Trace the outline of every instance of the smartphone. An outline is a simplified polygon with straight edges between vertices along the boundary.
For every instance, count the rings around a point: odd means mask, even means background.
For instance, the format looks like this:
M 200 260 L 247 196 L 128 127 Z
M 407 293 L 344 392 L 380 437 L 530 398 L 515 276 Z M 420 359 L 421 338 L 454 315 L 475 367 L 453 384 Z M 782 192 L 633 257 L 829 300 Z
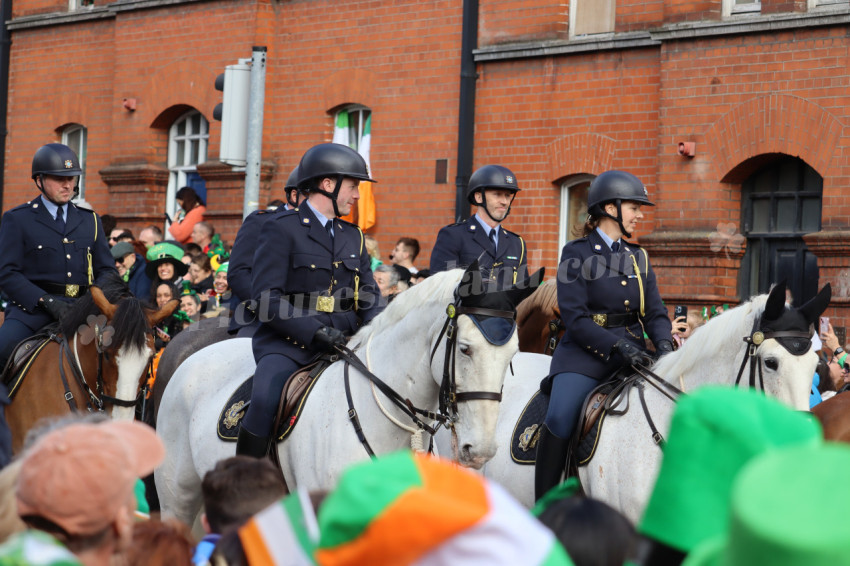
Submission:
M 688 311 L 688 307 L 685 305 L 677 305 L 674 309 L 674 321 L 676 318 L 683 317 L 687 317 Z
M 828 334 L 829 330 L 829 317 L 820 317 L 820 335 Z
M 170 334 L 169 334 L 163 330 L 157 327 L 155 327 L 155 329 L 159 335 L 163 338 L 169 339 L 171 338 Z
M 168 223 L 173 223 L 173 221 L 172 219 L 167 212 L 165 212 L 163 213 L 165 218 Z

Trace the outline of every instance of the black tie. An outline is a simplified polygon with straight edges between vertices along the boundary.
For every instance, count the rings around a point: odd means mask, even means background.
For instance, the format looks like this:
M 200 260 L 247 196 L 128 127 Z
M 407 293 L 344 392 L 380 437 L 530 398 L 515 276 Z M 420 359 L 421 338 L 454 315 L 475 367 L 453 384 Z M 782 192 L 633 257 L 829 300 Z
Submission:
M 613 243 L 611 247 L 612 252 L 618 252 L 620 245 L 618 241 Z
M 496 239 L 496 230 L 492 229 L 489 234 L 489 239 L 493 247 L 494 253 L 497 252 Z
M 60 232 L 64 235 L 66 225 L 65 221 L 63 217 L 63 209 L 61 206 L 57 209 L 56 218 L 56 225 Z
M 333 228 L 332 221 L 333 220 L 329 220 L 325 225 L 329 238 L 333 241 L 332 226 Z

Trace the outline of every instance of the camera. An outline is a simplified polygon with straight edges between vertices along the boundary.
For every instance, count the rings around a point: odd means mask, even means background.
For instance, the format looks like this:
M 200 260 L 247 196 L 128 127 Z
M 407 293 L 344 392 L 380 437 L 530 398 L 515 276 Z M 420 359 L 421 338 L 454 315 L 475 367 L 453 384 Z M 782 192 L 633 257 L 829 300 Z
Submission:
M 677 305 L 674 309 L 674 319 L 681 317 L 687 317 L 688 311 L 688 307 L 685 305 Z

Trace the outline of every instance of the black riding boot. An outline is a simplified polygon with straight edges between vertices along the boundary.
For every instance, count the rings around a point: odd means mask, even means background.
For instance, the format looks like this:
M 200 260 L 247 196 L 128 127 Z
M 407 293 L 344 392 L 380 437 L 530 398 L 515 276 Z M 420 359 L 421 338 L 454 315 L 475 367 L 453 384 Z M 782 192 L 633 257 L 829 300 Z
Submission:
M 569 439 L 562 439 L 550 431 L 546 425 L 542 424 L 538 440 L 535 467 L 535 501 L 539 500 L 544 494 L 561 482 L 562 474 L 564 473 L 569 444 Z
M 236 447 L 236 454 L 253 457 L 258 459 L 263 458 L 267 455 L 269 446 L 270 438 L 255 435 L 240 425 Z

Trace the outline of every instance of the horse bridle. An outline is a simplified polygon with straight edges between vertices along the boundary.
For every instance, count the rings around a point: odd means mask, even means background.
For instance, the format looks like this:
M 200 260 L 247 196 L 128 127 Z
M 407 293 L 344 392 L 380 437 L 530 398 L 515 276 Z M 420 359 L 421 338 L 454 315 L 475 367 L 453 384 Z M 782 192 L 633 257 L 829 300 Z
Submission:
M 431 363 L 443 337 L 446 337 L 446 352 L 439 396 L 439 412 L 428 411 L 415 406 L 410 399 L 403 397 L 373 373 L 366 366 L 352 350 L 345 346 L 340 346 L 336 348 L 340 358 L 345 361 L 344 372 L 344 382 L 348 408 L 348 416 L 361 443 L 370 457 L 375 458 L 375 454 L 363 432 L 357 412 L 353 405 L 353 399 L 350 388 L 349 366 L 353 366 L 368 379 L 421 430 L 428 433 L 431 437 L 430 453 L 433 447 L 433 437 L 441 426 L 453 428 L 458 419 L 458 403 L 474 400 L 492 400 L 500 402 L 502 398 L 501 392 L 481 391 L 466 391 L 458 392 L 455 373 L 455 354 L 457 342 L 457 318 L 462 314 L 515 319 L 515 312 L 461 306 L 458 300 L 446 308 L 447 318 L 436 340 L 430 356 Z M 422 418 L 436 422 L 435 426 L 428 424 Z
M 739 386 L 745 367 L 750 363 L 749 379 L 748 384 L 750 388 L 765 390 L 763 378 L 763 360 L 759 352 L 760 347 L 763 342 L 768 339 L 785 338 L 801 338 L 811 340 L 811 333 L 799 331 L 768 331 L 756 330 L 760 324 L 758 320 L 754 326 L 754 330 L 749 336 L 745 336 L 742 340 L 748 344 L 747 352 L 743 359 L 736 378 L 735 386 Z M 758 372 L 758 388 L 756 384 L 756 367 Z

